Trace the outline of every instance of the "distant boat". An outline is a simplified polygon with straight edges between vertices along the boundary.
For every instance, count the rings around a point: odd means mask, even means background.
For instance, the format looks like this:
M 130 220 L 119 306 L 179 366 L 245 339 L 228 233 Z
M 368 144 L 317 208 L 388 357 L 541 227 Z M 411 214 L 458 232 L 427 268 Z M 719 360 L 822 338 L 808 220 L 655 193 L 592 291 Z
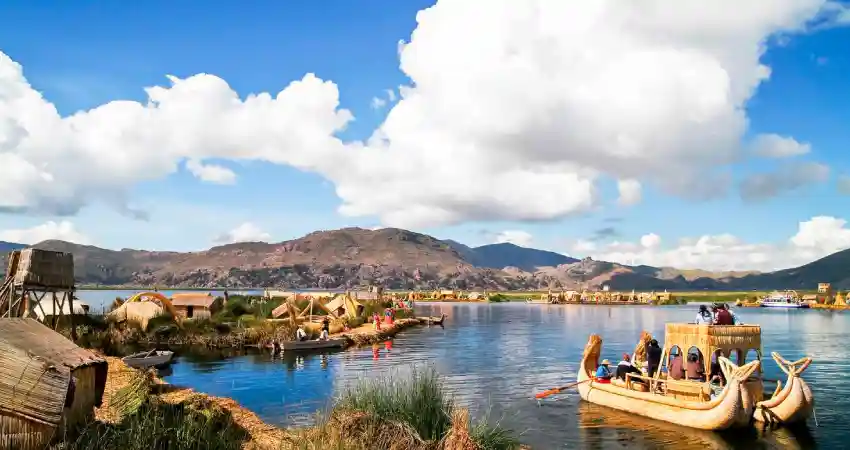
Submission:
M 167 366 L 172 360 L 174 353 L 171 351 L 152 351 L 136 353 L 122 358 L 122 361 L 130 367 L 140 369 L 159 368 Z
M 809 304 L 802 301 L 797 293 L 793 290 L 789 290 L 784 292 L 775 291 L 761 300 L 760 305 L 762 307 L 791 309 L 804 308 L 809 308 Z

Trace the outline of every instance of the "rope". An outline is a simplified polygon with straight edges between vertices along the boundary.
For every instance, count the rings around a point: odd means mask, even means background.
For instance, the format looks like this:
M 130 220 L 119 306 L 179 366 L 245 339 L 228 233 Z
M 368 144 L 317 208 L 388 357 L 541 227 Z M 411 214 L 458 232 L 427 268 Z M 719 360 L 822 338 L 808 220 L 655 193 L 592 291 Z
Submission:
M 819 426 L 816 414 L 816 409 L 817 408 L 813 407 L 813 417 L 817 428 Z

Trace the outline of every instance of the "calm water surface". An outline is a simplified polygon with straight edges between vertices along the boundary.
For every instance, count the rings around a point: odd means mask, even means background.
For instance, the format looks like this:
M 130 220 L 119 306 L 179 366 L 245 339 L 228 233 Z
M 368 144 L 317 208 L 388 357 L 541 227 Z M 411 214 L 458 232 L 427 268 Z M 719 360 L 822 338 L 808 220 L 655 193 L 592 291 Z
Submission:
M 231 397 L 260 415 L 266 421 L 285 426 L 309 423 L 316 411 L 325 407 L 340 389 L 357 380 L 423 363 L 432 364 L 444 377 L 449 390 L 478 417 L 485 415 L 523 433 L 521 440 L 537 449 L 576 448 L 668 448 L 672 449 L 843 448 L 849 433 L 842 412 L 850 409 L 850 379 L 847 374 L 849 314 L 816 311 L 778 311 L 762 309 L 737 309 L 742 321 L 762 325 L 764 352 L 778 351 L 790 361 L 809 354 L 816 360 L 804 375 L 816 394 L 818 427 L 812 419 L 807 426 L 770 432 L 747 431 L 722 434 L 696 431 L 597 407 L 580 401 L 576 392 L 560 395 L 539 405 L 531 398 L 535 392 L 573 381 L 588 334 L 599 333 L 603 338 L 603 356 L 616 361 L 623 352 L 632 352 L 642 329 L 662 337 L 665 322 L 688 322 L 694 318 L 696 307 L 616 307 L 573 305 L 559 306 L 515 304 L 418 304 L 418 314 L 448 314 L 446 327 L 420 327 L 400 333 L 392 342 L 389 351 L 383 344 L 376 360 L 370 347 L 320 355 L 288 356 L 274 360 L 267 354 L 233 356 L 181 357 L 167 380 L 210 394 Z M 782 373 L 771 359 L 764 361 L 766 378 L 781 378 Z

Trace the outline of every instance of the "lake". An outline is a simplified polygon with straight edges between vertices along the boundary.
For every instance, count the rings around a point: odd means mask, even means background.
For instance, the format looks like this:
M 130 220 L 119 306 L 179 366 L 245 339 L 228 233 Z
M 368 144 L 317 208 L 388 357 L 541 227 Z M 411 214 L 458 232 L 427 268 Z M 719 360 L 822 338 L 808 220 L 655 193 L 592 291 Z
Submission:
M 489 417 L 524 433 L 521 440 L 537 449 L 574 448 L 718 448 L 840 448 L 846 435 L 844 411 L 850 410 L 850 377 L 844 375 L 848 369 L 846 345 L 850 331 L 850 315 L 816 310 L 781 311 L 755 308 L 736 310 L 743 322 L 760 324 L 763 328 L 763 352 L 777 351 L 791 361 L 810 354 L 815 360 L 804 376 L 815 392 L 817 421 L 793 430 L 735 432 L 722 434 L 696 431 L 597 407 L 580 401 L 576 392 L 558 395 L 539 406 L 531 397 L 538 391 L 573 381 L 588 334 L 599 333 L 603 339 L 603 357 L 616 361 L 624 351 L 631 354 L 642 329 L 662 337 L 665 322 L 690 322 L 696 314 L 695 306 L 638 307 L 575 305 L 554 306 L 517 303 L 489 304 L 417 304 L 418 315 L 448 315 L 445 327 L 421 327 L 403 331 L 389 344 L 379 346 L 377 360 L 371 347 L 320 355 L 290 356 L 274 359 L 268 354 L 186 356 L 180 357 L 167 381 L 214 395 L 233 398 L 270 423 L 286 426 L 309 424 L 317 410 L 323 409 L 341 388 L 358 380 L 425 363 L 436 368 L 457 400 L 479 417 L 489 412 Z M 765 378 L 785 378 L 770 357 L 765 362 Z

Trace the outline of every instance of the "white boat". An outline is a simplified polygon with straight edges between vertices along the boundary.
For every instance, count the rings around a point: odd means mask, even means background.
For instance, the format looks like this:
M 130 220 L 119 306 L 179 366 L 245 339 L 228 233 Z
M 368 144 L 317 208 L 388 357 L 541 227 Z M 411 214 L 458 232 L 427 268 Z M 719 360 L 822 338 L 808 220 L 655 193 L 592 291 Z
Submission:
M 282 342 L 280 345 L 281 350 L 287 350 L 291 351 L 304 350 L 325 349 L 332 348 L 342 348 L 345 343 L 345 339 L 328 339 L 326 340 L 289 341 Z
M 142 352 L 126 356 L 121 360 L 131 368 L 146 369 L 153 367 L 157 368 L 167 366 L 173 358 L 174 354 L 172 351 L 152 351 L 148 352 Z
M 788 290 L 783 292 L 775 291 L 761 300 L 760 307 L 781 308 L 791 309 L 800 308 L 809 308 L 809 304 L 802 301 L 796 291 Z

